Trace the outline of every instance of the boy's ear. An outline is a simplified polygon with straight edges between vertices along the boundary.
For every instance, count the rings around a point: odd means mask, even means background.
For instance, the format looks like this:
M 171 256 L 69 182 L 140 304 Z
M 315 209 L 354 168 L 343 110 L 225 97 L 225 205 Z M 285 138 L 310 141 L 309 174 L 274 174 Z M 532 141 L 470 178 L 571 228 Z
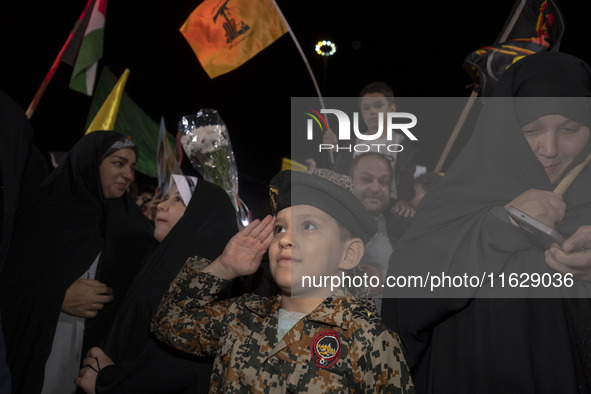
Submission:
M 364 253 L 364 245 L 363 241 L 359 238 L 352 238 L 345 242 L 344 249 L 344 254 L 338 268 L 344 270 L 349 270 L 356 267 L 359 263 Z
M 390 106 L 390 112 L 396 112 L 397 107 L 395 103 L 392 103 Z

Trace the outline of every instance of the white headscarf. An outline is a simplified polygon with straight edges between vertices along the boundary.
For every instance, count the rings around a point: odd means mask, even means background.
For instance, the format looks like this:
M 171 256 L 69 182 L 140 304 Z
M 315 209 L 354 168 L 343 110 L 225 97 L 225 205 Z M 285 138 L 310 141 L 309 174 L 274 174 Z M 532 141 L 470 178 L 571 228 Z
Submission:
M 173 181 L 177 186 L 178 190 L 186 206 L 188 206 L 198 181 L 198 178 L 191 176 L 179 175 L 173 174 L 171 178 L 170 184 L 172 185 Z

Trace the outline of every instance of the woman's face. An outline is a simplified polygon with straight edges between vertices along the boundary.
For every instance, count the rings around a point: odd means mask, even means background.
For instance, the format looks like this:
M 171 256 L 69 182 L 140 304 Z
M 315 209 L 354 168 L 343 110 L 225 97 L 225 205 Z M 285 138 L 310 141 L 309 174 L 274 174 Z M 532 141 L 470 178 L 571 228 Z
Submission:
M 522 130 L 527 141 L 541 164 L 544 168 L 549 178 L 551 183 L 555 183 L 582 150 L 589 140 L 590 136 L 590 132 L 589 128 L 560 114 L 548 114 L 540 117 L 524 126 Z
M 176 184 L 173 184 L 168 193 L 164 198 L 163 201 L 158 204 L 155 220 L 155 227 L 154 236 L 157 241 L 161 242 L 184 214 L 187 206 L 184 203 L 180 193 L 179 192 Z
M 122 197 L 128 187 L 134 180 L 135 167 L 137 158 L 135 152 L 129 148 L 124 148 L 115 152 L 103 160 L 100 166 L 100 174 L 103 193 L 106 199 L 114 199 Z

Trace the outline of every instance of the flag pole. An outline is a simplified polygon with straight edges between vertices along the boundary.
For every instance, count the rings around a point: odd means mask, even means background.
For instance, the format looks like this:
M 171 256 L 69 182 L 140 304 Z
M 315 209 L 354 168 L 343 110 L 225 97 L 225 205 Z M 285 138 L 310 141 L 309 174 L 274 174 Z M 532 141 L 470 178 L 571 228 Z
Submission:
M 450 152 L 461 129 L 479 93 L 477 89 L 473 89 L 469 98 L 451 134 L 435 168 L 434 172 L 438 173 L 440 172 L 445 161 Z
M 278 5 L 277 5 L 275 0 L 272 0 L 279 14 L 288 30 L 290 35 L 304 62 L 310 75 L 322 107 L 324 110 L 325 106 L 321 92 L 315 77 L 307 59 L 294 33 Z M 329 150 L 331 166 L 334 163 L 333 150 Z
M 591 161 L 591 152 L 590 152 L 581 163 L 574 167 L 567 173 L 563 179 L 559 184 L 554 190 L 553 192 L 558 194 L 563 195 L 570 186 L 575 179 L 586 165 Z
M 75 32 L 78 27 L 78 22 L 74 29 L 70 33 L 66 41 L 62 47 L 37 91 L 28 108 L 26 111 L 26 115 L 29 120 L 32 116 L 37 106 L 47 87 L 56 73 L 58 68 L 60 64 L 62 55 L 72 39 Z
M 47 87 L 56 73 L 61 61 L 63 55 L 65 51 L 68 47 L 73 38 L 76 33 L 87 10 L 92 0 L 89 0 L 86 5 L 82 13 L 74 25 L 68 36 L 66 41 L 62 47 L 59 52 L 46 75 L 27 109 L 26 114 L 27 118 L 31 119 L 34 112 L 37 106 Z

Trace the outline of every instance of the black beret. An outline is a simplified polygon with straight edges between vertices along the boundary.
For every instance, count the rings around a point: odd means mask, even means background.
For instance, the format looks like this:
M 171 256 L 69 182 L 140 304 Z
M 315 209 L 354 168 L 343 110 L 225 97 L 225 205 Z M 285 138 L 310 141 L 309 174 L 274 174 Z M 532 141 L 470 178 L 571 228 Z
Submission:
M 287 170 L 280 172 L 271 179 L 269 189 L 271 207 L 274 215 L 283 209 L 295 205 L 311 205 L 323 211 L 332 217 L 350 231 L 353 236 L 361 239 L 366 244 L 377 231 L 377 225 L 375 221 L 368 213 L 356 196 L 352 192 L 352 185 L 351 178 L 345 175 L 338 174 L 328 170 L 317 170 L 313 173 Z

